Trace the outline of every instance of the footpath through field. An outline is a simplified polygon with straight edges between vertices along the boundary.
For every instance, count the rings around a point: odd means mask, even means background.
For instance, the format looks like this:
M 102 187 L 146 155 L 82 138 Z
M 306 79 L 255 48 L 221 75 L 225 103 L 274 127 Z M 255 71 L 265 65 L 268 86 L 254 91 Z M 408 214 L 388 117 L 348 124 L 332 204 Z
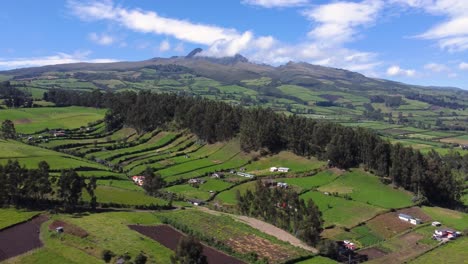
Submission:
M 222 212 L 215 211 L 205 207 L 195 207 L 198 209 L 211 214 L 218 215 L 224 214 L 232 217 L 237 220 L 247 224 L 252 227 L 261 231 L 262 232 L 277 238 L 278 239 L 289 243 L 294 246 L 310 251 L 314 253 L 318 253 L 317 249 L 307 245 L 296 237 L 289 233 L 273 225 L 257 219 L 252 217 L 236 215 Z

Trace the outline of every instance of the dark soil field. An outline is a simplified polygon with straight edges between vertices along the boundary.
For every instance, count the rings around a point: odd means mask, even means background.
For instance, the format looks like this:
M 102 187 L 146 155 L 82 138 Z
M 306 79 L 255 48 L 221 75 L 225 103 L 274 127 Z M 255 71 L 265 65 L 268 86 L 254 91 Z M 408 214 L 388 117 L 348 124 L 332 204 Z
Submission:
M 40 216 L 21 224 L 16 225 L 10 228 L 8 228 L 0 232 L 0 262 L 6 259 L 20 255 L 24 253 L 33 249 L 41 247 L 43 245 L 39 237 L 41 224 L 47 221 L 48 217 L 44 215 L 40 215 Z
M 368 260 L 370 260 L 385 256 L 387 253 L 377 248 L 373 247 L 369 248 L 367 248 L 356 253 L 360 254 L 358 255 L 363 255 L 367 256 Z
M 165 246 L 166 247 L 172 250 L 176 249 L 179 240 L 184 234 L 167 225 L 149 226 L 134 225 L 130 225 L 129 228 L 149 237 Z M 235 258 L 225 254 L 210 247 L 203 245 L 203 254 L 207 257 L 208 263 L 238 264 L 242 264 L 245 263 Z

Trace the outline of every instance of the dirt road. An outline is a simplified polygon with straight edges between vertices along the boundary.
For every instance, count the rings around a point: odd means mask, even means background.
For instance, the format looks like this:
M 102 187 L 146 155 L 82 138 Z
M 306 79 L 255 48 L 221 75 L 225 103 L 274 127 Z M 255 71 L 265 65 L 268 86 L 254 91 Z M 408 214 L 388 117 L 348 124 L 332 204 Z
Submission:
M 314 248 L 307 245 L 296 237 L 289 233 L 275 226 L 260 220 L 251 217 L 235 215 L 211 210 L 205 207 L 196 207 L 196 208 L 208 213 L 219 215 L 221 214 L 228 215 L 239 221 L 249 225 L 250 226 L 261 231 L 262 232 L 275 237 L 280 240 L 287 242 L 294 246 L 299 247 L 317 254 L 318 250 Z

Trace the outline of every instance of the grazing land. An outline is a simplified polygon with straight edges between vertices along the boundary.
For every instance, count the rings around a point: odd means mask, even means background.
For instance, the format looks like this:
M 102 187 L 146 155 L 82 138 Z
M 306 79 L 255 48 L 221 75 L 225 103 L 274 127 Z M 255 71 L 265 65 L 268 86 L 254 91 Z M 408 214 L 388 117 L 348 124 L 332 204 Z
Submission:
M 0 208 L 0 230 L 4 229 L 8 227 L 27 220 L 30 219 L 38 214 L 39 214 L 39 212 L 23 210 L 19 210 L 12 208 Z

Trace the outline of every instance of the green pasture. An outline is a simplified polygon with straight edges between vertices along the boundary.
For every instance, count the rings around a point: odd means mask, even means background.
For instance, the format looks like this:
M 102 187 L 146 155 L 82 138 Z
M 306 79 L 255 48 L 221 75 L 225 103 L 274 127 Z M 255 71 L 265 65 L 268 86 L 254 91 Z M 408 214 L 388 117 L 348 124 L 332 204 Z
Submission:
M 404 190 L 395 189 L 388 185 L 384 185 L 377 176 L 370 174 L 358 169 L 356 169 L 342 175 L 336 180 L 319 188 L 320 191 L 332 193 L 337 192 L 340 194 L 347 194 L 354 200 L 385 208 L 399 208 L 409 206 L 413 203 L 411 202 L 412 195 Z
M 10 226 L 27 220 L 38 214 L 40 213 L 35 211 L 22 210 L 11 208 L 0 208 L 0 230 Z
M 0 121 L 7 119 L 11 120 L 15 123 L 15 127 L 18 133 L 23 133 L 30 134 L 47 128 L 50 129 L 69 129 L 78 128 L 91 122 L 94 122 L 103 118 L 106 110 L 101 109 L 71 106 L 73 107 L 48 107 L 32 108 L 6 109 L 0 110 Z
M 326 195 L 320 192 L 310 191 L 299 196 L 306 201 L 312 199 L 322 213 L 322 216 L 324 220 L 324 226 L 337 225 L 337 226 L 350 227 L 354 226 L 371 218 L 384 210 L 375 206 L 368 204 L 351 200 L 347 200 L 341 197 L 337 197 L 330 195 Z
M 252 162 L 246 166 L 245 166 L 247 171 L 257 175 L 273 174 L 268 170 L 272 167 L 286 167 L 290 168 L 290 173 L 305 172 L 320 168 L 324 166 L 325 162 L 316 160 L 315 158 L 310 158 L 310 159 L 296 155 L 294 153 L 287 151 L 283 151 L 279 153 L 271 156 L 262 157 L 257 160 Z
M 135 231 L 129 229 L 127 225 L 134 224 L 155 225 L 160 224 L 159 219 L 154 215 L 150 213 L 128 212 L 112 212 L 87 215 L 87 214 L 75 216 L 69 215 L 54 215 L 51 220 L 43 224 L 41 228 L 41 239 L 44 243 L 44 247 L 27 253 L 18 257 L 10 259 L 5 263 L 55 263 L 59 264 L 66 263 L 103 263 L 101 256 L 101 252 L 105 249 L 110 250 L 118 256 L 122 255 L 127 252 L 134 259 L 140 252 L 144 252 L 148 259 L 148 263 L 170 263 L 170 257 L 174 252 L 153 240 Z M 48 231 L 48 225 L 54 220 L 61 220 L 79 227 L 85 230 L 89 234 L 86 238 L 81 238 L 66 234 L 57 236 L 55 231 Z M 112 260 L 116 261 L 117 257 Z

